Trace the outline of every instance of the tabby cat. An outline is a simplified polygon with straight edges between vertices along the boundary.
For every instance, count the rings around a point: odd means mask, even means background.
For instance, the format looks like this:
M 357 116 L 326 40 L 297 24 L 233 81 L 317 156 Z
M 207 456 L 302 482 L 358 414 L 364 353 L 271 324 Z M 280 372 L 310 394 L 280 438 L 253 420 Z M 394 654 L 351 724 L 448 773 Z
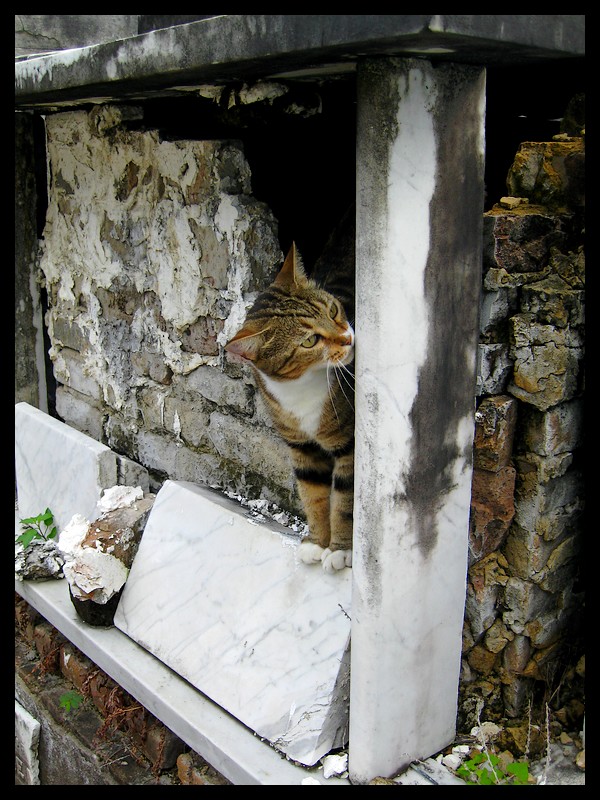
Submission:
M 300 559 L 307 564 L 321 562 L 324 570 L 329 573 L 352 565 L 352 544 L 354 467 L 354 332 L 340 299 L 343 295 L 346 307 L 353 315 L 353 289 L 333 271 L 327 271 L 322 280 L 307 277 L 296 247 L 293 243 L 281 270 L 273 282 L 254 302 L 241 329 L 226 345 L 226 350 L 248 360 L 253 368 L 257 383 L 278 432 L 289 446 L 299 493 L 306 516 L 310 533 L 298 549 Z M 328 285 L 336 286 L 336 296 L 326 289 Z

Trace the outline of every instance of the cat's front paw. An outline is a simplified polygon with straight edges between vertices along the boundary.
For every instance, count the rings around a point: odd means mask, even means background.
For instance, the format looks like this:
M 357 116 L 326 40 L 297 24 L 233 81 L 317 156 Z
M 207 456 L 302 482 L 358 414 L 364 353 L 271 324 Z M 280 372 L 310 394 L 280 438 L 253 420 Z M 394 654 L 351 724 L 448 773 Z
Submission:
M 332 573 L 340 570 L 347 566 L 351 568 L 352 562 L 352 550 L 338 550 L 332 551 L 328 548 L 322 550 L 321 559 L 323 570 L 328 573 Z
M 321 546 L 313 542 L 305 541 L 300 544 L 298 548 L 298 557 L 304 564 L 313 564 L 321 561 L 324 550 Z

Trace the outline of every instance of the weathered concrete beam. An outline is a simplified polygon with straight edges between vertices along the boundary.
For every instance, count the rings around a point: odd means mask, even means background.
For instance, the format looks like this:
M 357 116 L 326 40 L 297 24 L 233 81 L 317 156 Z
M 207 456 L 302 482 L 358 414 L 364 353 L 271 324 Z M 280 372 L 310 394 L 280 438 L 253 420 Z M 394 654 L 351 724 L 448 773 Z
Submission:
M 501 63 L 529 63 L 536 60 L 584 55 L 584 15 L 223 15 L 98 45 L 53 54 L 16 64 L 16 105 L 25 106 L 95 97 L 119 97 L 196 82 L 253 79 L 289 71 L 339 69 L 340 63 L 351 67 L 362 54 L 416 56 L 478 64 Z
M 378 775 L 392 776 L 412 761 L 436 753 L 454 737 L 465 593 L 474 414 L 475 370 L 481 266 L 481 235 L 483 199 L 485 70 L 475 67 L 433 64 L 415 60 L 365 60 L 358 72 L 357 206 L 357 287 L 356 474 L 349 775 L 359 785 Z

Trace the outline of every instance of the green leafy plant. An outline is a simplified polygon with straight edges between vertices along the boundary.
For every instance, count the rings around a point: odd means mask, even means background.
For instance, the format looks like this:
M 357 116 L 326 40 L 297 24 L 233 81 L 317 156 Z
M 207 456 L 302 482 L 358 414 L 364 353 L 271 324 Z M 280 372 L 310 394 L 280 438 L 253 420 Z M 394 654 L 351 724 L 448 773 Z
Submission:
M 75 690 L 70 690 L 59 697 L 59 707 L 64 708 L 67 713 L 78 708 L 83 701 L 83 697 Z
M 16 541 L 22 544 L 23 548 L 27 548 L 30 543 L 35 539 L 40 539 L 47 541 L 56 537 L 58 532 L 54 522 L 53 514 L 48 507 L 44 512 L 34 517 L 26 518 L 20 520 L 20 524 L 25 526 L 25 530 L 17 537 Z
M 456 774 L 471 785 L 528 785 L 528 763 L 520 761 L 502 764 L 498 756 L 490 752 L 477 752 L 456 770 Z

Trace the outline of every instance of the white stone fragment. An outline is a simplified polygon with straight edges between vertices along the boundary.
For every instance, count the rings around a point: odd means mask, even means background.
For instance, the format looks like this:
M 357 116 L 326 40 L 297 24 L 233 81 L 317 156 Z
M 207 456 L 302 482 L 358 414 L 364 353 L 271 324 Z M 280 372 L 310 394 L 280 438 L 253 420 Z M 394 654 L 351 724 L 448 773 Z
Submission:
M 79 549 L 89 529 L 90 521 L 80 514 L 75 514 L 68 523 L 64 529 L 60 532 L 58 540 L 58 546 L 61 551 L 66 554 L 72 554 Z
M 471 735 L 476 737 L 480 741 L 488 742 L 500 733 L 502 729 L 501 727 L 494 723 L 489 721 L 485 721 L 480 726 L 476 726 L 471 729 Z
M 120 560 L 111 555 L 92 548 L 79 548 L 74 558 L 69 558 L 63 567 L 63 571 L 75 599 L 90 600 L 103 605 L 114 596 L 125 584 L 129 571 Z
M 340 775 L 347 770 L 348 760 L 348 754 L 343 754 L 339 755 L 329 755 L 322 759 L 323 769 L 323 775 L 325 779 L 327 779 L 335 775 Z
M 138 500 L 143 499 L 144 494 L 141 487 L 125 486 L 116 485 L 105 490 L 97 505 L 97 509 L 100 514 L 107 513 L 118 508 L 123 508 L 131 506 Z
M 462 757 L 464 757 L 468 755 L 471 749 L 470 746 L 465 744 L 466 745 L 458 745 L 452 748 L 452 753 L 456 754 Z
M 446 755 L 441 759 L 441 764 L 448 768 L 452 770 L 456 770 L 461 765 L 462 761 L 460 755 L 453 753 Z
M 242 104 L 251 104 L 257 102 L 261 102 L 266 100 L 272 103 L 274 99 L 287 93 L 288 89 L 286 86 L 273 82 L 259 82 L 250 86 L 245 84 L 238 92 L 239 99 Z

